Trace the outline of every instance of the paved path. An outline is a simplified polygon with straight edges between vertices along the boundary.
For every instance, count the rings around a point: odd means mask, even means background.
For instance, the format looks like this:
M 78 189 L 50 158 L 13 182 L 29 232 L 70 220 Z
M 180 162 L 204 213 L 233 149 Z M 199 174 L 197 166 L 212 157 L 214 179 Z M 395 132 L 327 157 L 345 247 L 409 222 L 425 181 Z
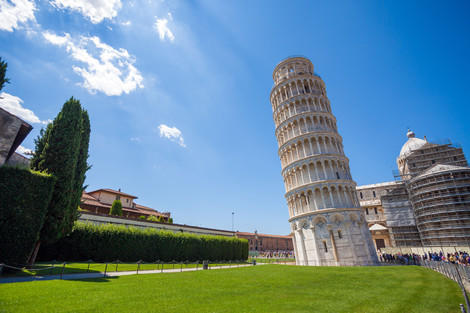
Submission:
M 161 270 L 142 270 L 138 272 L 134 271 L 106 272 L 106 274 L 103 272 L 88 273 L 68 274 L 61 275 L 28 276 L 2 277 L 0 279 L 0 284 L 5 283 L 27 282 L 32 281 L 43 281 L 60 279 L 67 280 L 79 279 L 112 277 L 141 274 L 150 274 L 171 273 L 193 271 L 198 271 L 203 270 L 201 265 L 200 267 L 196 268 L 171 269 Z M 226 269 L 231 268 L 253 266 L 252 264 L 247 264 L 239 265 L 235 264 L 230 266 L 213 266 L 208 270 L 219 269 Z M 258 263 L 258 265 L 262 265 L 264 263 Z

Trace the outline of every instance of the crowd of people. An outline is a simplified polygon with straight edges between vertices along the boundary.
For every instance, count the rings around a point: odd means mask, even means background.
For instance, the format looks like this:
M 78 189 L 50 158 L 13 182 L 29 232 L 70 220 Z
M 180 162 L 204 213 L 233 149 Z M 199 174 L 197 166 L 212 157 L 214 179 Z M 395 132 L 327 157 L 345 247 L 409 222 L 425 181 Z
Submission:
M 254 253 L 249 252 L 252 257 L 258 258 L 256 257 L 263 258 L 277 258 L 275 259 L 284 258 L 295 258 L 294 252 L 293 251 L 285 250 L 279 250 L 273 251 L 267 250 L 265 251 L 253 251 Z
M 470 262 L 470 258 L 469 254 L 465 251 L 461 251 L 453 253 L 448 253 L 446 254 L 441 251 L 439 252 L 430 252 L 430 251 L 422 255 L 413 253 L 409 253 L 401 254 L 403 253 L 390 254 L 384 253 L 379 255 L 380 262 L 385 262 L 409 264 L 416 264 L 422 260 L 437 261 L 454 264 L 459 264 L 469 266 Z

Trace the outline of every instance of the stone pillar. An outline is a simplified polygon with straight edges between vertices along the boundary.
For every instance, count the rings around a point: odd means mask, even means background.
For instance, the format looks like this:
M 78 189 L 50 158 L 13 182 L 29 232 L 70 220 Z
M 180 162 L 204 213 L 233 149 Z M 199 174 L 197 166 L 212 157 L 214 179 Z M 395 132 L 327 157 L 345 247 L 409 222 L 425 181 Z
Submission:
M 310 228 L 312 232 L 313 238 L 313 247 L 316 254 L 316 264 L 314 265 L 321 266 L 322 264 L 320 252 L 318 245 L 317 239 L 316 230 L 315 226 L 311 226 Z

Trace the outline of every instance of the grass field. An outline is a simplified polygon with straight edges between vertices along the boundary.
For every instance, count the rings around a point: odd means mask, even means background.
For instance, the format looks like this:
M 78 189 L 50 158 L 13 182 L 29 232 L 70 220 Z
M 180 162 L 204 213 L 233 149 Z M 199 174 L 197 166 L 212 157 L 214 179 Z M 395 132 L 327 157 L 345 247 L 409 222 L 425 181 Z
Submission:
M 65 280 L 4 284 L 0 284 L 0 312 L 375 312 L 459 312 L 459 303 L 463 303 L 463 297 L 457 284 L 432 270 L 413 266 L 363 267 L 308 267 L 277 265 L 262 265 L 250 267 L 192 272 L 124 276 L 120 277 L 78 280 Z

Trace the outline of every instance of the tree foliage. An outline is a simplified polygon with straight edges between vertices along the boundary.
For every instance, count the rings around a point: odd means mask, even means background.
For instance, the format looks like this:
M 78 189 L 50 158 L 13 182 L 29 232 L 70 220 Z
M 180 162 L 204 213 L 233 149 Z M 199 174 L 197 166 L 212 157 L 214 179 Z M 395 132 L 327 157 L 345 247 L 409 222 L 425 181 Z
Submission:
M 9 83 L 9 79 L 7 77 L 6 79 L 7 64 L 4 60 L 3 62 L 1 56 L 0 59 L 0 91 L 2 90 L 5 85 L 5 83 Z
M 52 243 L 70 232 L 78 215 L 77 210 L 82 194 L 86 171 L 89 167 L 87 163 L 90 128 L 89 118 L 87 112 L 81 108 L 80 102 L 72 97 L 63 105 L 62 109 L 52 123 L 48 125 L 45 131 L 41 132 L 36 142 L 36 148 L 30 163 L 31 169 L 46 172 L 53 175 L 57 180 L 44 225 L 41 231 L 40 241 Z
M 112 215 L 122 216 L 123 215 L 122 208 L 122 204 L 120 200 L 115 200 L 112 205 L 109 214 Z

